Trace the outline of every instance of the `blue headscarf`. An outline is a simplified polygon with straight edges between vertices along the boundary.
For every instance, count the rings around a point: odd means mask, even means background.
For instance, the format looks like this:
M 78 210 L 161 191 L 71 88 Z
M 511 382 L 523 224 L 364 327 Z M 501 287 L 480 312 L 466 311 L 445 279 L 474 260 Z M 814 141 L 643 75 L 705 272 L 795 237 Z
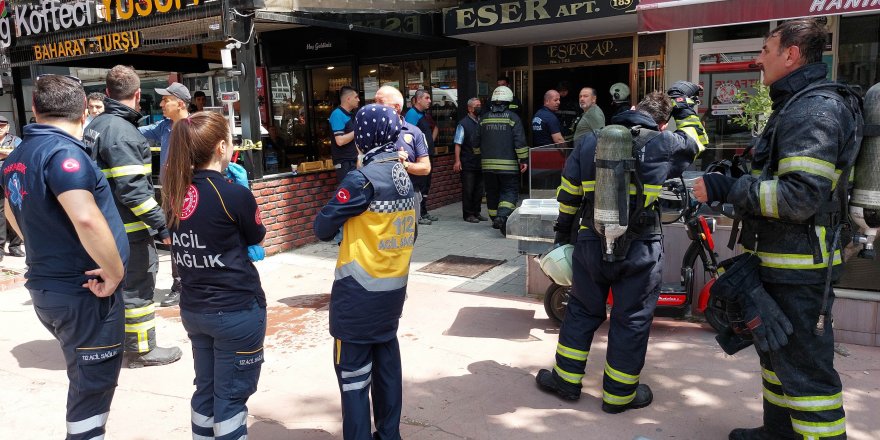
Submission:
M 384 152 L 392 152 L 402 127 L 400 117 L 393 108 L 384 105 L 370 104 L 360 109 L 355 116 L 355 125 L 354 132 L 356 145 L 366 154 L 362 163 L 367 164 L 377 155 Z

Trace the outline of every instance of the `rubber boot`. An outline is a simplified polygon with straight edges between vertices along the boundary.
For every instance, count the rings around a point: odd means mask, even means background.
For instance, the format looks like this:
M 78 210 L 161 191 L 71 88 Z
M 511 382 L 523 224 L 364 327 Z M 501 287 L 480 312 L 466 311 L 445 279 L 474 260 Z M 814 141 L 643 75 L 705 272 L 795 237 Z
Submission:
M 781 438 L 768 432 L 764 426 L 755 428 L 738 428 L 731 431 L 728 438 L 730 440 L 771 440 L 777 439 Z
M 635 398 L 630 402 L 623 405 L 613 405 L 603 401 L 602 408 L 603 412 L 614 414 L 620 413 L 629 409 L 637 409 L 649 406 L 652 402 L 653 398 L 653 394 L 649 386 L 645 384 L 639 384 L 636 389 Z
M 138 368 L 150 366 L 159 366 L 169 364 L 175 362 L 181 358 L 182 352 L 179 347 L 160 347 L 158 346 L 148 352 L 144 353 L 126 353 L 128 360 L 128 368 Z
M 545 392 L 554 393 L 564 400 L 574 401 L 579 400 L 581 393 L 580 388 L 574 385 L 566 383 L 553 372 L 546 369 L 540 369 L 536 376 L 536 382 L 539 388 Z

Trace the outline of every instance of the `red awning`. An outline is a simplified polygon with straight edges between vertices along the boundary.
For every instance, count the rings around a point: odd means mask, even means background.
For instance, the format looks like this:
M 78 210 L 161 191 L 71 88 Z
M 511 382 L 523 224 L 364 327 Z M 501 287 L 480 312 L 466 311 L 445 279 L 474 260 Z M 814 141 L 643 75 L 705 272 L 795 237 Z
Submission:
M 880 2 L 873 0 L 641 0 L 636 9 L 639 22 L 639 32 L 647 33 L 745 23 L 813 16 L 835 15 L 876 10 L 880 12 Z

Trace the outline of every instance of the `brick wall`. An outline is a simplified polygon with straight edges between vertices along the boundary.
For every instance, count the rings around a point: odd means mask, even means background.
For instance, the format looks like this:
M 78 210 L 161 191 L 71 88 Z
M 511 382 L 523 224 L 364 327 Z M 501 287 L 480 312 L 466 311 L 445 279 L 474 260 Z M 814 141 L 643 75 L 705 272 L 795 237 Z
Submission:
M 253 181 L 251 187 L 262 214 L 262 219 L 267 231 L 266 237 L 263 244 L 267 254 L 275 254 L 318 241 L 313 232 L 312 225 L 316 214 L 330 198 L 337 185 L 335 172 L 326 172 L 300 175 L 283 174 L 279 176 Z M 453 172 L 454 154 L 435 157 L 432 163 L 432 184 L 429 197 L 429 210 L 460 201 L 461 185 L 459 175 Z
M 288 173 L 278 178 L 252 181 L 252 190 L 262 213 L 262 217 L 267 233 L 263 244 L 267 254 L 275 254 L 318 241 L 311 228 L 316 214 L 330 198 L 337 184 L 335 172 L 323 172 L 315 174 L 293 175 Z
M 428 197 L 428 210 L 435 209 L 449 204 L 456 203 L 461 201 L 461 182 L 459 173 L 453 172 L 454 154 L 432 157 L 432 179 L 431 186 Z

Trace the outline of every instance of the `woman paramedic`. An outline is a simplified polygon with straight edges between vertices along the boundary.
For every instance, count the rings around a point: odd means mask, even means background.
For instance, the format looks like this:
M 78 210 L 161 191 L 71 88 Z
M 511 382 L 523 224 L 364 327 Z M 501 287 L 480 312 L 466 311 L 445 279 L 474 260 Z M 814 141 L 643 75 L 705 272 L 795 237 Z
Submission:
M 256 390 L 264 355 L 263 344 L 266 331 L 266 301 L 257 270 L 252 262 L 263 258 L 264 253 L 260 244 L 266 234 L 255 199 L 247 186 L 246 174 L 240 166 L 230 163 L 233 147 L 227 121 L 215 112 L 200 112 L 174 123 L 162 189 L 163 207 L 172 236 L 172 256 L 179 269 L 182 286 L 180 306 L 182 322 L 192 343 L 196 389 L 191 400 L 191 422 L 194 436 L 222 440 L 245 438 L 247 433 L 247 400 Z M 228 180 L 224 172 L 234 175 L 236 183 Z

